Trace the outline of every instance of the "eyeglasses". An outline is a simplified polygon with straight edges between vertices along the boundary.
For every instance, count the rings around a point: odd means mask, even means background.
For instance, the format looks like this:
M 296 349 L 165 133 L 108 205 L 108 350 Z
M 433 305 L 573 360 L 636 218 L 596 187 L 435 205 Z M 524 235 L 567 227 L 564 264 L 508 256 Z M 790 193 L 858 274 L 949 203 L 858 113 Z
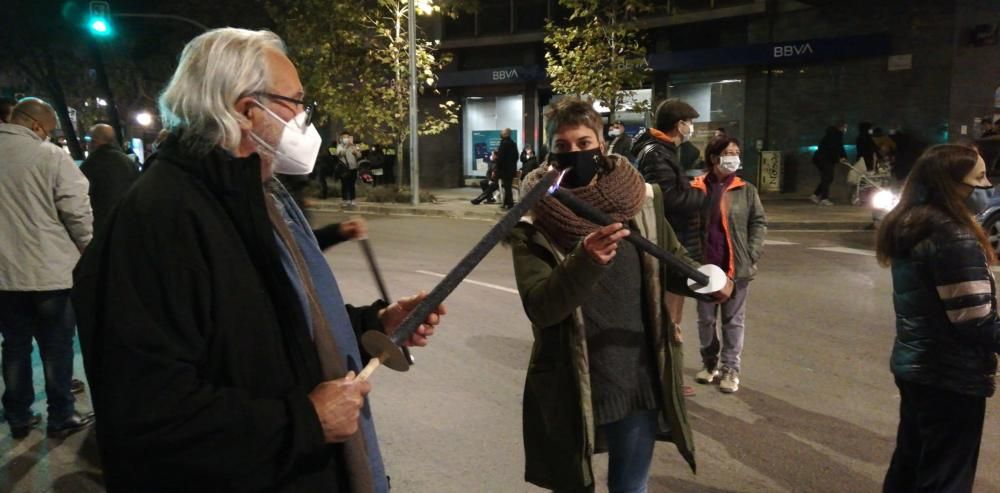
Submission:
M 310 125 L 311 121 L 316 113 L 317 106 L 317 102 L 308 102 L 301 100 L 281 95 L 268 92 L 259 91 L 250 94 L 252 95 L 290 103 L 298 106 L 302 106 L 304 111 L 306 114 L 306 118 L 302 126 L 304 130 Z
M 51 133 L 45 127 L 43 123 L 26 112 L 22 111 L 17 111 L 15 112 L 30 119 L 39 125 L 44 133 L 45 133 L 45 137 L 41 139 L 47 141 L 51 139 Z

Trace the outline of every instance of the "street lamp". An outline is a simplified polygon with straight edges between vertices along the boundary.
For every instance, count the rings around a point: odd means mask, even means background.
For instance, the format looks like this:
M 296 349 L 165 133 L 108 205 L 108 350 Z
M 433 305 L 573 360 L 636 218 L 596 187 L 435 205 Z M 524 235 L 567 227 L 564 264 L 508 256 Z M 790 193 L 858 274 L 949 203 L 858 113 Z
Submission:
M 135 118 L 136 122 L 140 125 L 146 127 L 150 126 L 152 122 L 153 118 L 149 112 L 144 111 L 137 114 Z

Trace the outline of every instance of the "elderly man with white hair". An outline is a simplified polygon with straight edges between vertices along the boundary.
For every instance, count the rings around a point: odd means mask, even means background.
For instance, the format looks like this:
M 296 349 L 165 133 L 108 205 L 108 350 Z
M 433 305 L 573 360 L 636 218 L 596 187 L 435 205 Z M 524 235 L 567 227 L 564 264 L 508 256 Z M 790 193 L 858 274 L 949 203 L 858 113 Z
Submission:
M 176 71 L 160 99 L 161 115 L 171 134 L 158 150 L 155 164 L 130 189 L 78 265 L 73 299 L 78 311 L 83 356 L 99 421 L 97 431 L 108 491 L 238 491 L 383 492 L 389 489 L 366 396 L 371 385 L 354 377 L 370 356 L 358 346 L 358 336 L 369 329 L 391 333 L 422 298 L 421 294 L 387 306 L 383 300 L 362 308 L 347 305 L 303 215 L 272 173 L 309 174 L 321 144 L 299 77 L 280 39 L 271 32 L 223 28 L 204 33 L 186 45 Z M 439 306 L 407 343 L 424 346 L 444 311 Z

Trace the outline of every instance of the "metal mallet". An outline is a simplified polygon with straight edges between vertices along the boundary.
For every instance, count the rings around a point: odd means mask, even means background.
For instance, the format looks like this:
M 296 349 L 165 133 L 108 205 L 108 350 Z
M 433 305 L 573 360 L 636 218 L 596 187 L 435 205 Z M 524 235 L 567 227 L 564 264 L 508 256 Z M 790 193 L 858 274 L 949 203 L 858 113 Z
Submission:
M 366 380 L 381 363 L 397 371 L 407 371 L 410 366 L 402 351 L 402 346 L 419 327 L 430 313 L 455 289 L 495 246 L 513 230 L 520 218 L 539 202 L 560 173 L 559 171 L 549 171 L 541 179 L 522 199 L 503 216 L 466 255 L 411 312 L 401 323 L 391 337 L 376 331 L 367 331 L 361 338 L 362 345 L 373 357 L 356 378 Z

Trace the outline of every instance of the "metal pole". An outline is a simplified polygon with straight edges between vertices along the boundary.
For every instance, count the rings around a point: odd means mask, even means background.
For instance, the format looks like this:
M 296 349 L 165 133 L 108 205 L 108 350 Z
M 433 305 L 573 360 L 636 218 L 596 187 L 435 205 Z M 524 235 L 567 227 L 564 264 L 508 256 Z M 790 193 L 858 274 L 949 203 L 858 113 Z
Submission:
M 416 46 L 415 0 L 408 0 L 408 31 L 410 84 L 409 105 L 410 151 L 410 179 L 412 195 L 412 205 L 419 205 L 419 173 L 418 138 L 417 91 Z

